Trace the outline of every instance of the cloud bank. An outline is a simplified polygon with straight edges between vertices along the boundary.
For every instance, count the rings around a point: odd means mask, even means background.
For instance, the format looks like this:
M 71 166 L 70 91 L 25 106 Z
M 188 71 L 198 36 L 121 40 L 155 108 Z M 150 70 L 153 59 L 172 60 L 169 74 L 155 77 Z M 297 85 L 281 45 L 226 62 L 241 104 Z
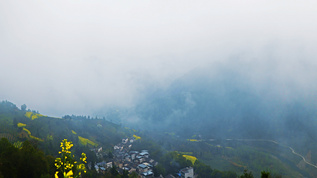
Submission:
M 128 2 L 108 1 L 31 1 L 14 1 L 0 1 L 0 99 L 12 101 L 18 105 L 26 104 L 32 109 L 36 109 L 45 114 L 59 116 L 66 114 L 90 114 L 101 108 L 114 105 L 130 107 L 148 86 L 164 88 L 176 79 L 191 71 L 210 66 L 214 68 L 224 65 L 229 69 L 237 70 L 255 83 L 259 83 L 259 90 L 264 90 L 266 86 L 274 85 L 281 93 L 293 90 L 310 94 L 316 88 L 316 55 L 317 39 L 315 18 L 317 14 L 317 1 L 300 2 L 296 1 L 210 1 L 132 1 Z

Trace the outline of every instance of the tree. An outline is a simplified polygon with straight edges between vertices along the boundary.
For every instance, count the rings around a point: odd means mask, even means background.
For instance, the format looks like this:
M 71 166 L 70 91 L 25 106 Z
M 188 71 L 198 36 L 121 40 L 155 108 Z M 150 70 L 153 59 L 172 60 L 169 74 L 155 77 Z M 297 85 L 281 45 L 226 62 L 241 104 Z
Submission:
M 200 176 L 198 177 L 210 177 L 212 175 L 213 171 L 210 166 L 206 165 L 198 160 L 197 160 L 194 165 L 195 172 Z M 218 173 L 216 172 L 218 171 L 214 171 L 214 174 Z
M 136 172 L 132 172 L 129 176 L 129 178 L 138 178 L 138 174 Z
M 17 160 L 19 159 L 18 154 L 18 149 L 13 146 L 6 138 L 2 138 L 0 141 L 0 173 L 1 173 L 3 177 L 9 177 L 13 175 L 16 175 L 17 167 L 14 161 L 12 160 Z
M 129 174 L 128 176 L 129 172 L 126 170 L 124 170 L 122 175 L 121 178 L 129 178 Z
M 22 111 L 26 111 L 27 106 L 24 104 L 22 106 L 21 104 L 21 109 Z
M 51 177 L 55 174 L 51 171 L 55 170 L 55 168 L 50 168 L 51 158 L 45 156 L 43 152 L 38 149 L 29 141 L 25 141 L 20 149 L 13 146 L 5 137 L 0 140 L 0 177 Z M 53 160 L 54 162 L 54 157 Z
M 159 163 L 157 166 L 153 167 L 153 170 L 154 176 L 159 177 L 161 175 L 165 175 L 166 173 L 165 168 L 163 167 L 164 166 Z
M 13 119 L 13 124 L 14 128 L 18 128 L 17 124 L 18 124 L 17 118 L 15 116 Z
M 32 143 L 27 140 L 27 141 L 24 142 L 20 151 L 20 158 L 18 161 L 19 165 L 18 170 L 18 177 L 41 177 L 41 175 L 43 175 L 48 174 L 49 170 L 49 166 L 46 158 L 43 152 L 37 149 L 36 146 L 32 145 Z
M 270 172 L 268 171 L 261 171 L 261 178 L 271 178 Z
M 113 159 L 114 156 L 113 155 L 111 151 L 109 151 L 108 156 L 108 158 Z
M 112 168 L 110 170 L 111 175 L 113 176 L 117 176 L 119 174 L 117 170 L 116 169 L 116 165 L 115 167 L 114 163 L 112 163 Z
M 248 172 L 247 168 L 246 170 L 245 168 L 244 173 L 239 177 L 242 178 L 254 178 L 254 177 L 251 171 Z

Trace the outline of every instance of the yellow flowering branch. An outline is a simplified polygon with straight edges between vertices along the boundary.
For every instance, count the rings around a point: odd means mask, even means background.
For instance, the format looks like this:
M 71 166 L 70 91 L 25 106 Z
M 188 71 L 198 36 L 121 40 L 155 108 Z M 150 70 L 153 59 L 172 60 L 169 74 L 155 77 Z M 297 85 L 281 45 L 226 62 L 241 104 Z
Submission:
M 55 174 L 55 178 L 58 178 L 61 172 L 64 178 L 72 178 L 80 176 L 82 172 L 86 173 L 86 169 L 84 163 L 87 163 L 86 159 L 87 159 L 85 152 L 84 154 L 83 152 L 80 159 L 81 163 L 78 164 L 73 158 L 74 158 L 74 155 L 71 155 L 71 151 L 70 150 L 73 146 L 72 142 L 68 142 L 67 139 L 63 139 L 60 146 L 62 150 L 63 151 L 59 151 L 59 153 L 61 156 L 61 158 L 59 158 L 59 157 L 55 159 L 55 165 L 57 169 L 56 173 Z M 74 172 L 78 172 L 78 174 L 74 175 Z

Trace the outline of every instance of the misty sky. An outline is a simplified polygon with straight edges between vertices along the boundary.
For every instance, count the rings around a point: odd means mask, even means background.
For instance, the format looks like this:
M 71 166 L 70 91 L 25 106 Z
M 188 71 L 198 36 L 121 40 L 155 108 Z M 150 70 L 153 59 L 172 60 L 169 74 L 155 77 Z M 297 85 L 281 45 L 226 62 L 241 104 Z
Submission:
M 269 0 L 258 1 L 242 0 L 216 1 L 212 0 L 200 1 L 178 1 L 156 0 L 136 1 L 74 0 L 30 1 L 2 0 L 0 4 L 0 100 L 8 100 L 20 106 L 25 103 L 29 108 L 37 110 L 44 114 L 58 116 L 69 114 L 90 114 L 101 108 L 113 105 L 131 106 L 139 95 L 149 86 L 165 88 L 174 80 L 193 70 L 209 66 L 213 68 L 223 65 L 241 72 L 257 85 L 263 86 L 273 80 L 281 86 L 281 90 L 291 87 L 295 87 L 304 92 L 317 90 L 317 66 L 316 52 L 317 42 L 317 0 L 308 1 L 286 0 L 277 1 Z

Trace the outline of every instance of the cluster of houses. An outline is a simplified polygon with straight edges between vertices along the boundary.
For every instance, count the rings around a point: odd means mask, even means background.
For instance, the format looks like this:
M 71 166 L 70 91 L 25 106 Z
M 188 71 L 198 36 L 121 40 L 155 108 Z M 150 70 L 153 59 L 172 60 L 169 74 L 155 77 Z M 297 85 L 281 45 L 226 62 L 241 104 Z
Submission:
M 104 161 L 96 163 L 95 163 L 94 167 L 97 172 L 100 173 L 105 173 L 107 169 L 112 168 L 113 166 L 113 160 L 108 160 L 108 162 Z M 104 153 L 102 147 L 97 148 L 89 149 L 94 152 L 95 152 L 96 156 L 98 159 L 102 159 L 104 155 Z M 91 169 L 91 163 L 89 163 L 88 166 L 89 169 Z
M 124 170 L 128 171 L 129 173 L 136 172 L 142 177 L 152 177 L 154 176 L 153 171 L 153 166 L 156 166 L 158 163 L 154 160 L 150 158 L 150 155 L 148 150 L 135 151 L 131 151 L 131 148 L 134 141 L 134 138 L 129 139 L 127 137 L 126 139 L 122 139 L 122 142 L 114 146 L 114 161 L 117 166 L 119 169 L 118 171 L 120 172 Z
M 132 145 L 135 140 L 132 138 L 127 138 L 122 140 L 122 142 L 114 146 L 113 156 L 114 156 L 112 160 L 108 160 L 108 162 L 104 161 L 95 164 L 95 168 L 98 173 L 105 173 L 106 170 L 112 168 L 114 164 L 117 168 L 117 171 L 122 174 L 124 170 L 129 172 L 129 174 L 133 172 L 137 172 L 141 178 L 154 177 L 153 168 L 155 166 L 159 163 L 150 158 L 149 150 L 133 151 L 131 149 Z M 173 177 L 191 178 L 195 177 L 194 175 L 194 171 L 192 167 L 188 167 L 180 170 L 179 174 L 175 175 L 169 175 L 164 177 L 174 178 Z M 102 156 L 102 146 L 101 148 L 97 148 L 93 150 L 96 154 L 98 158 Z M 160 178 L 164 178 L 161 175 Z

